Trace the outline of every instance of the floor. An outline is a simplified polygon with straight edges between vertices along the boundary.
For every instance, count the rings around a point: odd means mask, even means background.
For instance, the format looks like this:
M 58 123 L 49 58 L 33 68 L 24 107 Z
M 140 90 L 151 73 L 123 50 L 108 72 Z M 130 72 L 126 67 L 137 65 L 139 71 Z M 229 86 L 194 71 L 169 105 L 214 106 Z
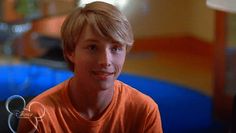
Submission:
M 201 92 L 210 96 L 212 96 L 212 69 L 212 64 L 210 59 L 203 56 L 183 53 L 177 52 L 175 53 L 171 52 L 160 52 L 156 53 L 146 52 L 138 53 L 132 52 L 127 55 L 126 62 L 123 69 L 123 72 L 152 77 L 153 78 L 163 80 L 181 85 L 182 85 Z M 7 59 L 0 56 L 0 64 L 9 63 L 9 58 Z M 19 59 L 13 57 L 13 62 L 19 63 Z

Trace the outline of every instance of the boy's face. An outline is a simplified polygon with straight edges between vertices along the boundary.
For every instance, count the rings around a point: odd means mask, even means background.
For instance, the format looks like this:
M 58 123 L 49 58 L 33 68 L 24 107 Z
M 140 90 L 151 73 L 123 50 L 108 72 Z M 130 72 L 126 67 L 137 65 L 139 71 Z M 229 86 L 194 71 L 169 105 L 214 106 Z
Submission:
M 75 76 L 77 79 L 78 83 L 84 87 L 91 87 L 99 89 L 108 89 L 114 86 L 114 81 L 115 81 L 119 75 L 122 69 L 125 60 L 126 54 L 126 46 L 118 43 L 111 40 L 108 40 L 101 37 L 90 27 L 92 26 L 87 25 L 83 30 L 83 31 L 76 45 L 76 47 L 74 51 L 70 56 L 69 54 L 69 59 L 73 62 L 75 67 L 74 68 Z

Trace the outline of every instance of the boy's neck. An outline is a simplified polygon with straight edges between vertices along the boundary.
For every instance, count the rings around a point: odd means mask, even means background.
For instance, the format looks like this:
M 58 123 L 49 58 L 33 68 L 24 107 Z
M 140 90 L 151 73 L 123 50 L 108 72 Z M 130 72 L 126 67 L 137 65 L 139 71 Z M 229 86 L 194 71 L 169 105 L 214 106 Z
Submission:
M 113 88 L 99 91 L 88 91 L 91 90 L 95 90 L 97 89 L 89 88 L 84 88 L 77 84 L 78 82 L 75 81 L 75 79 L 72 79 L 70 84 L 69 87 L 69 95 L 73 105 L 83 118 L 90 120 L 96 120 L 100 118 L 105 111 L 109 105 L 111 103 L 114 92 L 114 90 Z

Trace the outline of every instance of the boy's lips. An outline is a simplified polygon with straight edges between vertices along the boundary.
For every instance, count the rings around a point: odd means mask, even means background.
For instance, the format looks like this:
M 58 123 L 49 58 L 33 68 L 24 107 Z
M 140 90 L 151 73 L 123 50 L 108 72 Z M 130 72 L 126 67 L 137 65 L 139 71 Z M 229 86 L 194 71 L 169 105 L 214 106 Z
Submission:
M 113 75 L 114 75 L 114 72 L 102 71 L 93 71 L 93 74 L 98 78 L 104 80 Z

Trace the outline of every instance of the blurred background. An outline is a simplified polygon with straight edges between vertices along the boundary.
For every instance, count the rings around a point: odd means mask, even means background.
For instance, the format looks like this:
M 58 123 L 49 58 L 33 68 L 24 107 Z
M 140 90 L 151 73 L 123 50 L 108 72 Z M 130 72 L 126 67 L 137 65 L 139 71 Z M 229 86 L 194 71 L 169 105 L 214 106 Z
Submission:
M 153 84 L 153 88 L 149 88 L 151 96 L 156 99 L 159 104 L 161 112 L 174 111 L 167 113 L 162 113 L 163 125 L 166 132 L 223 132 L 228 130 L 230 126 L 232 110 L 232 100 L 236 90 L 236 54 L 235 50 L 236 46 L 236 15 L 214 10 L 206 6 L 206 0 L 119 0 L 110 1 L 120 8 L 127 16 L 132 25 L 135 38 L 134 47 L 128 55 L 123 71 L 124 77 L 128 74 L 128 82 L 130 78 L 141 77 L 140 81 L 146 81 L 143 85 Z M 6 95 L 2 99 L 2 106 L 7 98 L 15 94 L 19 94 L 26 97 L 30 94 L 19 92 L 25 89 L 10 89 L 8 88 L 20 86 L 28 86 L 34 83 L 45 84 L 43 91 L 34 90 L 31 96 L 35 96 L 59 82 L 68 78 L 70 74 L 59 75 L 68 71 L 61 52 L 60 27 L 69 11 L 73 10 L 78 4 L 89 2 L 89 0 L 80 0 L 76 1 L 72 0 L 1 0 L 0 5 L 0 81 L 0 89 L 1 95 Z M 54 75 L 49 79 L 50 83 L 46 83 L 45 81 L 39 82 L 37 71 L 47 74 L 46 77 Z M 201 126 L 197 127 L 190 127 L 193 125 L 185 125 L 191 121 L 196 125 L 200 125 L 204 120 L 208 122 Z M 177 123 L 187 117 L 188 114 L 190 118 L 181 124 L 181 130 Z M 158 89 L 167 87 L 167 94 Z M 202 110 L 192 114 L 188 110 Z M 174 98 L 182 98 L 188 96 L 179 102 Z M 179 93 L 178 89 L 183 90 L 188 93 Z M 175 117 L 169 118 L 173 112 L 176 113 Z M 178 107 L 169 108 L 173 104 L 177 104 Z M 131 84 L 136 85 L 141 88 L 134 80 Z M 191 93 L 199 95 L 190 97 L 189 93 Z M 176 124 L 169 121 L 175 118 Z M 161 83 L 159 84 L 152 82 L 154 80 Z M 154 93 L 161 95 L 156 98 Z M 177 108 L 182 108 L 179 113 Z M 48 71 L 42 71 L 46 67 Z M 171 88 L 177 89 L 174 92 Z M 167 102 L 172 100 L 172 104 Z M 203 118 L 198 120 L 198 116 Z M 2 124 L 6 123 L 3 119 Z M 146 93 L 145 89 L 141 90 Z M 195 101 L 193 105 L 192 100 Z

